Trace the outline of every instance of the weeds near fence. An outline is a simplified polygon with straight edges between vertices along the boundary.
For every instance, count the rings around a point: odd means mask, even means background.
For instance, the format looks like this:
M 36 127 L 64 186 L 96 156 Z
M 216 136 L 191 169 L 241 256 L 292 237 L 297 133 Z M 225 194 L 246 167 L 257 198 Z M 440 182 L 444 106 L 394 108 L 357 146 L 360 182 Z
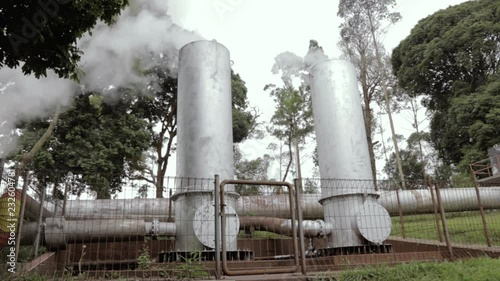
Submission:
M 174 270 L 175 277 L 179 279 L 200 278 L 205 278 L 209 277 L 206 267 L 201 263 L 201 252 L 190 253 L 187 257 L 182 257 L 184 263 L 176 266 Z
M 142 253 L 138 256 L 137 260 L 138 266 L 139 269 L 144 270 L 150 269 L 153 262 L 153 261 L 150 255 L 149 250 L 146 244 L 143 244 L 143 246 Z

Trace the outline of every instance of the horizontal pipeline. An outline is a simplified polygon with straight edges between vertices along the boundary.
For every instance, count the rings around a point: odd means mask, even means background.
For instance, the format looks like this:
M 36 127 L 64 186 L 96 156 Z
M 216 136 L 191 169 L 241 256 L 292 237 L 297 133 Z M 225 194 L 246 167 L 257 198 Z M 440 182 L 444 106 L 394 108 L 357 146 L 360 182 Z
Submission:
M 162 236 L 175 236 L 176 232 L 176 228 L 175 223 L 167 222 L 145 222 L 144 220 L 124 219 L 72 221 L 59 218 L 52 219 L 50 218 L 45 221 L 44 228 L 44 235 L 46 243 L 50 245 L 58 245 L 75 242 L 88 242 L 100 239 L 111 238 L 115 241 L 122 239 L 129 240 L 133 238 L 141 238 L 147 235 Z M 22 235 L 21 244 L 26 245 L 32 244 L 36 238 L 37 226 L 37 222 L 24 222 L 22 230 Z
M 138 239 L 147 235 L 168 236 L 175 236 L 176 232 L 175 223 L 169 222 L 146 222 L 143 220 L 119 219 L 111 220 L 85 220 L 69 221 L 62 218 L 50 218 L 45 223 L 43 228 L 44 232 L 45 242 L 52 246 L 63 245 L 67 243 L 84 242 L 89 242 L 101 239 L 112 238 L 113 241 Z M 291 236 L 292 234 L 291 220 L 287 219 L 264 217 L 240 217 L 240 229 L 245 229 L 250 227 L 254 227 L 284 235 Z M 320 238 L 330 234 L 332 227 L 321 220 L 310 221 L 310 220 L 303 221 L 304 236 L 308 238 Z M 33 243 L 36 238 L 37 226 L 37 222 L 25 222 L 23 225 L 21 244 L 25 245 L 29 245 Z
M 291 236 L 292 234 L 291 220 L 271 217 L 262 217 L 246 216 L 244 217 L 240 217 L 240 229 L 245 229 L 253 227 L 263 230 L 269 231 L 280 234 Z M 332 226 L 328 224 L 321 220 L 303 220 L 302 225 L 304 232 L 304 237 L 309 238 L 320 238 L 329 235 L 331 232 Z
M 170 200 L 166 198 L 156 199 L 139 199 L 134 199 L 73 200 L 68 200 L 64 217 L 69 220 L 127 219 L 142 219 L 149 221 L 156 219 L 166 222 Z M 289 200 L 285 194 L 279 195 L 242 196 L 238 200 L 236 206 L 238 216 L 255 216 L 285 218 L 289 218 Z M 475 188 L 449 188 L 440 190 L 444 209 L 448 212 L 479 209 Z M 402 214 L 425 213 L 433 212 L 432 198 L 429 189 L 411 190 L 399 191 Z M 323 206 L 317 201 L 321 199 L 321 194 L 302 194 L 301 199 L 301 205 L 304 220 L 323 219 Z M 480 195 L 484 209 L 500 209 L 500 187 L 485 187 L 480 189 Z M 378 202 L 391 214 L 398 214 L 396 191 L 385 191 L 377 193 L 380 195 Z M 47 217 L 62 215 L 60 206 L 54 213 L 54 204 L 43 204 L 48 212 Z M 36 218 L 36 212 L 31 212 L 29 217 Z M 31 199 L 26 205 L 37 202 Z M 33 210 L 37 208 L 29 208 Z

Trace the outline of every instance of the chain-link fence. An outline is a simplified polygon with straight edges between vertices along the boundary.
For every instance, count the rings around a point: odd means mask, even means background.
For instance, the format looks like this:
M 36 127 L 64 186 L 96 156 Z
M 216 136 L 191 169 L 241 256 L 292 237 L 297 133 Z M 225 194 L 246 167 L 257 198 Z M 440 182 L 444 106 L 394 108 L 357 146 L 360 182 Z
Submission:
M 406 182 L 404 186 L 396 181 L 374 181 L 343 179 L 303 179 L 282 190 L 268 183 L 229 183 L 224 186 L 224 200 L 216 210 L 216 178 L 204 179 L 167 177 L 162 180 L 162 191 L 145 181 L 121 183 L 119 189 L 109 192 L 91 186 L 92 180 L 98 178 L 67 175 L 20 176 L 15 190 L 15 172 L 6 170 L 1 184 L 2 196 L 0 200 L 0 227 L 2 271 L 6 272 L 14 266 L 16 272 L 42 273 L 53 278 L 138 278 L 205 279 L 224 274 L 220 264 L 230 272 L 252 272 L 271 273 L 283 268 L 306 272 L 333 270 L 361 264 L 385 264 L 414 260 L 433 260 L 478 255 L 500 256 L 500 186 L 483 186 L 472 181 L 462 182 L 437 182 L 430 179 L 422 182 Z M 224 238 L 217 240 L 216 225 L 224 210 Z M 214 250 L 222 242 L 226 254 L 222 264 Z M 24 185 L 26 194 L 21 191 Z

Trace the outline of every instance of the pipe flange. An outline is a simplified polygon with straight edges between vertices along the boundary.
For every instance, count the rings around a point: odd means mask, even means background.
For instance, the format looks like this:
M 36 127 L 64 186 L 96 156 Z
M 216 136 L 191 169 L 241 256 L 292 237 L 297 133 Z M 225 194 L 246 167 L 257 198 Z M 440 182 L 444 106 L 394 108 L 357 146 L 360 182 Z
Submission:
M 158 236 L 159 235 L 160 227 L 160 223 L 158 219 L 154 219 L 152 222 L 150 234 L 154 236 Z
M 204 245 L 210 248 L 215 248 L 215 210 L 213 206 L 213 202 L 207 202 L 196 210 L 193 220 L 193 226 L 194 232 L 199 241 Z M 226 247 L 229 247 L 232 242 L 237 239 L 239 231 L 240 224 L 238 216 L 235 210 L 230 206 L 225 206 L 226 228 L 225 234 L 227 238 L 226 243 Z M 220 220 L 220 215 L 216 217 Z
M 389 214 L 385 208 L 379 204 L 375 202 L 369 202 L 362 205 L 356 215 L 356 221 L 359 232 L 364 238 L 371 242 L 376 244 L 380 244 L 388 238 L 392 229 L 392 222 Z

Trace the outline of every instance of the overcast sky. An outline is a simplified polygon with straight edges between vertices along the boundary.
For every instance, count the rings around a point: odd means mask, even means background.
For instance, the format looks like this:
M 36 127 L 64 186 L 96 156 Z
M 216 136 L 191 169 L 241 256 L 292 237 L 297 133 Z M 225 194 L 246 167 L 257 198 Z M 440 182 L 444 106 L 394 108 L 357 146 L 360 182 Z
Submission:
M 197 31 L 205 38 L 210 40 L 214 39 L 228 48 L 234 63 L 233 69 L 240 74 L 246 83 L 250 105 L 258 107 L 263 112 L 261 121 L 269 121 L 274 111 L 274 105 L 272 100 L 262 88 L 269 83 L 279 83 L 279 78 L 271 73 L 271 68 L 274 63 L 274 57 L 283 51 L 290 51 L 302 56 L 306 54 L 310 38 L 317 40 L 331 59 L 341 56 L 337 44 L 339 37 L 339 26 L 341 19 L 337 17 L 338 1 L 322 0 L 213 0 L 206 1 L 194 0 L 168 0 L 168 11 L 174 22 L 186 29 Z M 408 35 L 415 24 L 421 19 L 441 9 L 464 2 L 464 0 L 400 0 L 395 10 L 401 13 L 402 20 L 390 28 L 383 42 L 387 50 L 391 50 Z M 263 141 L 248 141 L 243 144 L 244 155 L 251 158 L 261 156 L 269 151 L 265 149 L 270 141 L 268 137 Z M 396 118 L 397 122 L 396 134 L 409 135 L 413 130 L 410 123 L 406 122 L 404 118 Z M 311 165 L 306 165 L 305 176 L 311 176 Z M 169 174 L 175 175 L 175 168 L 172 164 Z M 378 171 L 383 165 L 383 161 L 378 161 Z M 387 129 L 385 137 L 391 133 Z

